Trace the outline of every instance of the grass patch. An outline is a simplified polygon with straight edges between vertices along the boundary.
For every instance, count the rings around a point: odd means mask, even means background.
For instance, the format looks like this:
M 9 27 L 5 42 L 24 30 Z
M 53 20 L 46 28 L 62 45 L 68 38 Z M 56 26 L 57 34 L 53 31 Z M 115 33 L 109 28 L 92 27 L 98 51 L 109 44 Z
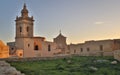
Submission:
M 117 65 L 112 65 L 111 62 L 112 61 L 114 60 L 113 57 L 80 57 L 74 56 L 76 57 L 68 58 L 61 59 L 49 60 L 38 61 L 20 62 L 9 62 L 12 66 L 16 67 L 17 70 L 19 70 L 27 75 L 119 75 L 120 73 L 120 63 L 116 64 Z M 98 62 L 96 61 L 99 60 L 106 60 L 108 61 Z M 92 69 L 89 67 L 95 67 L 97 70 Z

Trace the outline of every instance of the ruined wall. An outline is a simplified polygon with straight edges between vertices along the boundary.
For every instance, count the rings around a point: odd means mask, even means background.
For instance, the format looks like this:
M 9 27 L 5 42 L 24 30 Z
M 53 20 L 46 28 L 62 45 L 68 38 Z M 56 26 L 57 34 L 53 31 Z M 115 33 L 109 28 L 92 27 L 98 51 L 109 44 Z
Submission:
M 113 49 L 114 41 L 112 40 L 101 40 L 99 41 L 86 41 L 85 43 L 77 44 L 73 44 L 69 45 L 70 49 L 70 53 L 73 54 L 78 54 L 82 56 L 113 56 Z
M 119 62 L 120 60 L 120 50 L 115 50 L 114 53 L 114 59 L 118 60 Z
M 61 50 L 59 49 L 57 49 L 57 44 L 52 42 L 48 42 L 46 41 L 42 43 L 42 46 L 41 57 L 52 57 L 56 54 L 61 52 Z
M 9 42 L 8 41 L 7 46 L 9 46 L 9 53 L 10 55 L 14 55 L 16 51 L 15 44 L 15 42 Z

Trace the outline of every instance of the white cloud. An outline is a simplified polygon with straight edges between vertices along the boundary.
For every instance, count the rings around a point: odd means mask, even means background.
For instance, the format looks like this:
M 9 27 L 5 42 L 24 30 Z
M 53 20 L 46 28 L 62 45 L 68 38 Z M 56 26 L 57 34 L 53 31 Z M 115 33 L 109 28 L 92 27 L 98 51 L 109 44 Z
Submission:
M 105 23 L 103 22 L 98 21 L 100 22 L 96 22 L 93 24 L 100 25 Z

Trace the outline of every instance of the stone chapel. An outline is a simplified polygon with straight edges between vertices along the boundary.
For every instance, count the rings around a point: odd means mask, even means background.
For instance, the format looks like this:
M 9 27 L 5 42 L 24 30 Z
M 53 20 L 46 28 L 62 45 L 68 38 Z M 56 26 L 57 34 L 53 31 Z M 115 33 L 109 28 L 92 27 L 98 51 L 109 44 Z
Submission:
M 10 50 L 9 51 L 10 56 L 15 57 L 47 57 L 53 57 L 58 56 L 71 55 L 88 56 L 113 56 L 115 50 L 120 50 L 120 39 L 116 39 L 100 40 L 96 40 L 98 41 L 93 40 L 89 41 L 85 41 L 84 43 L 72 44 L 67 45 L 66 41 L 66 37 L 60 32 L 60 33 L 57 37 L 53 39 L 53 42 L 49 41 L 48 40 L 47 42 L 45 37 L 38 36 L 34 36 L 34 21 L 35 21 L 33 16 L 30 17 L 29 14 L 29 12 L 27 8 L 26 4 L 24 4 L 23 9 L 21 11 L 21 16 L 17 16 L 15 21 L 16 25 L 15 24 L 16 28 L 15 42 L 8 42 L 7 45 L 8 45 Z M 80 35 L 82 34 L 77 34 Z
M 16 23 L 16 33 L 15 42 L 9 42 L 8 44 L 10 47 L 10 54 L 13 55 L 20 57 L 51 57 L 59 54 L 63 54 L 67 51 L 64 50 L 67 50 L 66 37 L 64 37 L 60 32 L 59 37 L 58 35 L 55 39 L 54 37 L 54 42 L 46 41 L 45 38 L 46 37 L 34 36 L 34 21 L 35 21 L 32 15 L 31 18 L 28 13 L 30 12 L 28 10 L 26 5 L 25 3 L 21 12 L 21 16 L 17 16 L 15 21 Z

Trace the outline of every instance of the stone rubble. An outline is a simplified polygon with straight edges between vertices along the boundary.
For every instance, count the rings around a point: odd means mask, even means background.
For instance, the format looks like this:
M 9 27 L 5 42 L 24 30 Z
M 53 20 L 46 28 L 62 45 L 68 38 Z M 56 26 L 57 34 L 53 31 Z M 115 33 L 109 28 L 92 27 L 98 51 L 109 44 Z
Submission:
M 100 63 L 109 62 L 109 60 L 105 60 L 101 59 L 103 60 L 96 60 L 93 62 Z
M 116 61 L 112 61 L 111 64 L 115 65 L 115 64 L 119 63 Z
M 90 67 L 89 68 L 95 71 L 97 71 L 99 69 L 93 66 L 92 66 Z
M 0 75 L 26 75 L 22 73 L 21 72 L 16 70 L 14 67 L 10 66 L 10 64 L 4 61 L 0 61 Z

